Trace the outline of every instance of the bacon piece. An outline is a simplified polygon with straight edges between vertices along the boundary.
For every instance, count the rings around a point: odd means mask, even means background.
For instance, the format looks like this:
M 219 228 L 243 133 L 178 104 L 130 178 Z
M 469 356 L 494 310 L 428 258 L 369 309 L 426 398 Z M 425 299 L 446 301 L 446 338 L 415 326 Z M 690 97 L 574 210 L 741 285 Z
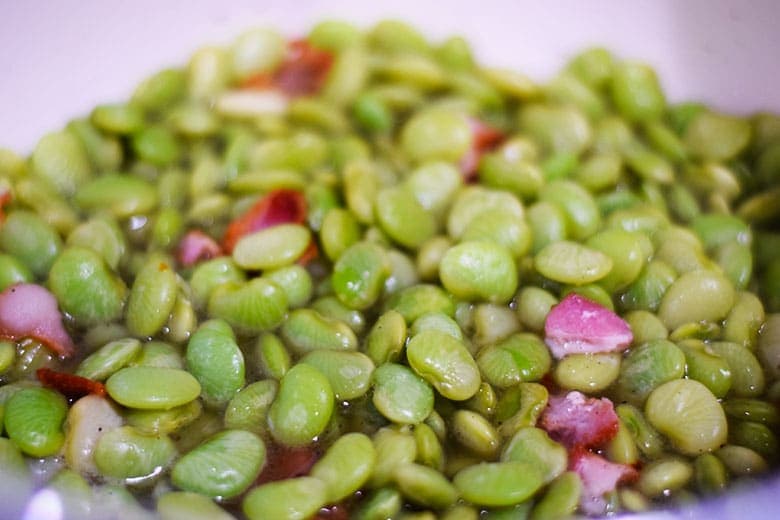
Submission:
M 0 187 L 0 224 L 4 223 L 5 217 L 4 206 L 11 202 L 12 197 L 10 189 L 6 187 Z
M 260 484 L 291 478 L 307 475 L 314 464 L 319 458 L 319 454 L 316 449 L 309 447 L 292 448 L 274 444 L 269 447 L 267 453 L 267 462 L 264 467 L 256 482 Z
M 604 307 L 575 293 L 571 293 L 549 311 L 545 323 L 545 341 L 554 356 L 559 360 L 568 354 L 581 353 L 599 353 L 625 350 L 634 339 L 629 325 L 615 313 Z
M 180 264 L 185 267 L 189 267 L 201 261 L 210 259 L 222 255 L 222 250 L 215 240 L 205 233 L 196 229 L 190 231 L 183 237 L 179 243 L 177 251 L 177 258 Z
M 261 73 L 248 78 L 242 83 L 241 88 L 263 90 L 277 88 L 289 97 L 303 96 L 316 94 L 322 87 L 333 62 L 333 54 L 327 51 L 313 47 L 306 39 L 289 41 L 286 56 L 276 70 L 270 73 Z
M 101 396 L 106 396 L 106 391 L 103 383 L 73 374 L 60 372 L 47 368 L 39 368 L 36 372 L 37 379 L 45 386 L 56 390 L 69 399 L 74 400 L 89 394 L 95 394 Z
M 0 295 L 0 337 L 8 338 L 15 341 L 23 338 L 31 338 L 42 343 L 62 357 L 68 357 L 76 351 L 74 345 L 62 323 L 62 318 L 56 298 L 46 289 L 39 285 L 28 283 L 17 283 L 6 288 Z
M 274 87 L 272 74 L 268 73 L 257 73 L 243 80 L 239 86 L 240 89 L 245 90 L 268 90 Z
M 307 247 L 297 260 L 296 263 L 304 267 L 319 256 L 319 250 L 315 242 L 311 241 Z
M 304 39 L 289 42 L 287 56 L 274 75 L 274 83 L 284 92 L 291 96 L 310 95 L 317 93 L 322 86 L 333 63 L 333 56 L 330 52 L 315 48 Z
M 307 213 L 306 201 L 302 193 L 294 190 L 282 189 L 270 192 L 260 199 L 248 210 L 242 215 L 230 223 L 223 238 L 222 245 L 224 251 L 230 254 L 238 241 L 242 236 L 276 225 L 286 223 L 295 223 L 300 224 L 305 221 Z
M 606 512 L 606 501 L 603 494 L 616 490 L 618 484 L 635 481 L 639 475 L 638 471 L 630 465 L 613 463 L 598 455 L 583 449 L 576 449 L 570 456 L 569 461 L 570 469 L 579 475 L 583 485 L 583 490 L 580 500 L 580 507 L 583 512 L 589 515 L 600 516 Z
M 465 181 L 470 182 L 475 180 L 480 160 L 485 153 L 496 148 L 505 137 L 504 133 L 475 118 L 470 118 L 469 121 L 472 132 L 472 146 L 461 159 L 460 164 L 460 169 Z
M 540 419 L 540 426 L 547 431 L 553 439 L 563 444 L 569 448 L 596 447 L 613 438 L 617 434 L 619 423 L 612 402 L 606 398 L 589 398 L 576 390 L 568 393 L 565 397 L 555 396 L 550 397 L 548 405 Z

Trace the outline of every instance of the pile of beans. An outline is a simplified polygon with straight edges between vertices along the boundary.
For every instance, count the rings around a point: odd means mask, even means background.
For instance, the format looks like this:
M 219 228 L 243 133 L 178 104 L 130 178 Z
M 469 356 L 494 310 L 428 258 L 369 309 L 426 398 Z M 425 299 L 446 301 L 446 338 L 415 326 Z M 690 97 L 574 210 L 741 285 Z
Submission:
M 127 102 L 102 105 L 42 138 L 28 158 L 0 148 L 0 507 L 4 516 L 62 518 L 209 518 L 553 518 L 672 508 L 769 474 L 777 464 L 780 385 L 780 117 L 767 112 L 739 118 L 696 103 L 669 104 L 653 69 L 596 47 L 576 56 L 550 81 L 542 85 L 517 72 L 480 65 L 460 36 L 433 43 L 409 25 L 388 19 L 365 31 L 341 21 L 322 21 L 302 39 L 288 40 L 269 27 L 246 31 L 228 47 L 203 47 L 183 67 L 165 69 L 142 82 Z

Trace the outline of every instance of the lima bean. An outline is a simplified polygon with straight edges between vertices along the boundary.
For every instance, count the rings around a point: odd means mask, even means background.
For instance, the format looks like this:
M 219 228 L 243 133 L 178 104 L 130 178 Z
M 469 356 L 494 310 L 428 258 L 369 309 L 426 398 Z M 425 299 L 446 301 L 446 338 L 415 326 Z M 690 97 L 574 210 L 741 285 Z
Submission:
M 96 443 L 93 456 L 98 470 L 105 476 L 126 479 L 152 476 L 164 469 L 172 462 L 177 453 L 174 444 L 166 434 L 144 435 L 131 426 L 121 426 L 105 433 L 100 437 Z
M 349 433 L 340 437 L 330 446 L 323 457 L 312 467 L 310 475 L 323 481 L 327 487 L 327 503 L 336 503 L 346 498 L 360 489 L 370 476 L 375 462 L 376 453 L 370 438 L 361 433 Z
M 600 280 L 609 275 L 613 267 L 613 262 L 610 257 L 599 251 L 575 242 L 565 240 L 550 243 L 540 250 L 534 258 L 534 267 L 542 275 L 554 281 L 577 285 L 581 285 Z
M 197 398 L 201 391 L 201 387 L 196 378 L 187 372 L 179 369 L 135 366 L 123 368 L 111 375 L 106 382 L 106 391 L 116 402 L 130 408 L 156 410 L 164 410 L 185 404 Z
M 135 280 L 130 290 L 127 306 L 126 323 L 129 331 L 138 336 L 145 337 L 152 336 L 159 331 L 168 320 L 170 314 L 176 302 L 178 287 L 177 277 L 171 265 L 162 259 L 152 257 L 136 276 Z
M 122 426 L 123 418 L 116 407 L 106 398 L 95 395 L 87 395 L 74 403 L 69 410 L 66 420 L 67 425 L 63 450 L 65 459 L 69 467 L 83 476 L 93 478 L 98 476 L 99 472 L 92 455 L 96 445 L 101 436 L 111 430 Z
M 394 472 L 394 479 L 400 491 L 411 501 L 417 504 L 435 509 L 443 509 L 453 504 L 458 499 L 458 492 L 453 484 L 441 473 L 429 467 L 413 463 L 406 463 L 398 466 Z
M 127 288 L 123 281 L 108 267 L 102 257 L 90 249 L 70 247 L 62 252 L 54 262 L 49 273 L 49 287 L 57 299 L 61 308 L 73 316 L 76 320 L 85 325 L 91 325 L 113 321 L 119 318 L 124 310 Z
M 684 454 L 698 454 L 713 450 L 724 444 L 727 436 L 727 426 L 725 414 L 716 397 L 702 383 L 689 379 L 676 379 L 660 385 L 651 392 L 645 405 L 645 412 L 649 422 L 660 432 L 669 438 L 677 450 Z
M 264 442 L 255 434 L 241 430 L 224 430 L 211 437 L 193 450 L 178 459 L 171 470 L 171 479 L 174 485 L 184 490 L 198 493 L 213 498 L 223 497 L 230 498 L 238 495 L 248 488 L 259 474 L 266 462 L 266 450 Z
M 548 348 L 533 334 L 515 334 L 496 344 L 487 346 L 480 350 L 476 360 L 483 378 L 491 384 L 499 388 L 506 388 L 523 381 L 539 381 L 550 369 L 552 361 Z
M 467 300 L 483 300 L 498 303 L 506 303 L 514 294 L 517 288 L 517 269 L 510 251 L 497 243 L 479 240 L 463 242 L 449 249 L 440 261 L 439 276 L 444 287 L 456 297 Z
M 272 329 L 279 325 L 284 319 L 288 305 L 287 297 L 285 291 L 275 283 L 265 278 L 259 277 L 242 284 L 234 283 L 225 283 L 218 286 L 213 290 L 208 300 L 208 314 L 216 318 L 222 318 L 242 332 L 253 333 L 261 332 Z
M 475 504 L 490 506 L 507 506 L 521 503 L 533 495 L 543 485 L 544 480 L 540 471 L 533 466 L 524 462 L 513 461 L 496 463 L 482 463 L 465 468 L 456 474 L 453 481 L 463 498 Z
M 370 358 L 361 352 L 347 352 L 323 350 L 309 352 L 301 361 L 315 367 L 327 377 L 334 392 L 335 398 L 340 401 L 351 400 L 365 395 L 369 388 L 373 372 L 375 367 Z
M 7 253 L 11 254 L 23 263 L 36 277 L 45 278 L 63 248 L 62 240 L 56 230 L 35 213 L 24 210 L 17 210 L 9 213 L 0 229 L 0 247 Z
M 515 461 L 528 463 L 540 471 L 544 483 L 550 483 L 565 472 L 568 464 L 568 455 L 564 446 L 552 440 L 545 430 L 531 426 L 522 428 L 515 433 L 502 450 L 500 460 L 504 462 Z
M 339 257 L 334 266 L 331 281 L 334 292 L 341 302 L 353 309 L 366 309 L 375 303 L 381 294 L 384 283 L 390 272 L 390 265 L 383 249 L 377 245 L 366 242 L 358 242 L 345 250 Z
M 253 489 L 247 494 L 243 501 L 242 509 L 249 519 L 254 520 L 269 518 L 283 518 L 291 520 L 304 520 L 315 514 L 321 507 L 327 503 L 327 485 L 322 481 L 314 477 L 304 476 L 264 484 Z
M 245 385 L 245 360 L 230 326 L 223 320 L 216 319 L 205 322 L 194 332 L 187 345 L 185 359 L 187 369 L 200 383 L 202 397 L 207 404 L 218 406 L 224 406 Z
M 271 435 L 278 441 L 291 446 L 299 446 L 311 443 L 324 431 L 330 420 L 334 407 L 334 395 L 328 379 L 313 366 L 306 364 L 296 364 L 282 377 L 277 395 L 270 407 L 268 415 L 268 424 Z
M 31 387 L 21 389 L 10 397 L 4 406 L 4 424 L 7 435 L 19 448 L 22 452 L 31 456 L 41 458 L 56 454 L 62 446 L 65 440 L 63 425 L 68 410 L 65 398 L 61 394 L 46 388 Z
M 446 333 L 435 330 L 428 330 L 415 335 L 408 343 L 406 349 L 408 361 L 413 370 L 431 384 L 444 397 L 454 400 L 465 400 L 477 393 L 481 380 L 478 366 L 463 343 Z
M 430 385 L 421 377 L 405 366 L 392 363 L 386 363 L 376 368 L 373 374 L 374 392 L 372 398 L 374 405 L 384 417 L 394 422 L 402 424 L 412 424 L 421 422 L 432 412 L 434 403 L 434 394 Z
M 716 321 L 725 317 L 731 309 L 735 296 L 735 291 L 730 281 L 717 273 L 711 271 L 695 270 L 683 274 L 671 284 L 661 300 L 658 310 L 658 315 L 667 327 L 672 330 L 686 323 L 702 321 Z

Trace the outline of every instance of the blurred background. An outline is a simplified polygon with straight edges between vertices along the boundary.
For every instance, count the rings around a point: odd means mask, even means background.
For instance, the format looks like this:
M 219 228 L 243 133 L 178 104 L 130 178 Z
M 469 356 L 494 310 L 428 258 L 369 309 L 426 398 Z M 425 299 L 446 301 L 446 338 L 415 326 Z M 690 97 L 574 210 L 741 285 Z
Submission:
M 386 16 L 412 21 L 434 40 L 456 33 L 467 37 L 484 63 L 516 68 L 541 81 L 553 74 L 574 53 L 589 45 L 604 45 L 623 57 L 645 61 L 656 67 L 669 97 L 675 101 L 699 99 L 724 110 L 746 113 L 762 109 L 780 110 L 780 32 L 776 25 L 780 17 L 780 2 L 769 0 L 633 0 L 546 1 L 500 0 L 431 2 L 423 0 L 369 1 L 349 0 L 297 0 L 293 2 L 258 0 L 163 2 L 152 0 L 81 0 L 31 0 L 21 1 L 1 0 L 0 9 L 0 145 L 26 153 L 41 135 L 64 124 L 68 119 L 88 112 L 97 103 L 123 100 L 142 77 L 166 65 L 182 64 L 199 45 L 227 43 L 243 29 L 257 24 L 277 26 L 292 36 L 302 34 L 315 22 L 327 17 L 343 18 L 365 26 Z

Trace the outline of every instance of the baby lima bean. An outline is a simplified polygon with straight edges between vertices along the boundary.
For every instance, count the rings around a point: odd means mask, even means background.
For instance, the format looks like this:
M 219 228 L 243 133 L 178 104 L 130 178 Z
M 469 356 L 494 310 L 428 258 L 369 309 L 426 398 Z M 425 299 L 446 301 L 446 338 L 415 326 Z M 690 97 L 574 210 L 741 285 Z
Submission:
M 463 343 L 445 333 L 434 330 L 422 331 L 413 337 L 407 345 L 407 356 L 409 363 L 413 370 L 427 381 L 444 397 L 458 401 L 470 398 L 477 392 L 481 379 L 477 365 L 473 358 Z
M 131 515 L 173 518 L 537 518 L 620 514 L 681 505 L 695 497 L 718 494 L 777 467 L 780 382 L 780 237 L 776 229 L 780 155 L 780 117 L 769 113 L 737 117 L 694 103 L 670 104 L 653 69 L 597 49 L 585 50 L 543 85 L 511 70 L 484 67 L 460 36 L 434 42 L 398 19 L 363 29 L 342 21 L 324 21 L 292 42 L 270 27 L 248 30 L 228 46 L 202 48 L 184 65 L 159 72 L 141 83 L 128 101 L 109 102 L 41 139 L 28 158 L 0 148 L 0 477 L 18 476 L 12 517 L 24 517 L 16 502 L 59 494 L 66 517 Z M 566 332 L 547 317 L 572 293 L 599 306 L 632 331 L 624 352 L 587 352 L 613 341 L 613 329 L 589 326 L 587 314 L 573 312 Z M 51 322 L 4 304 L 17 282 L 52 295 Z M 554 411 L 567 395 L 580 396 L 585 409 L 570 429 L 603 430 L 595 441 L 556 429 Z M 73 341 L 75 354 L 62 354 L 47 332 L 52 323 Z M 577 353 L 553 359 L 548 341 L 577 344 Z M 626 477 L 602 489 L 593 467 Z
M 286 445 L 299 446 L 313 442 L 324 431 L 330 420 L 334 407 L 334 394 L 327 377 L 309 364 L 296 364 L 282 377 L 277 395 L 269 410 L 268 425 L 271 435 L 278 441 Z
M 259 474 L 266 461 L 266 451 L 264 442 L 254 434 L 240 430 L 225 430 L 208 439 L 196 448 L 180 458 L 172 468 L 171 477 L 174 484 L 179 488 L 214 498 L 222 497 L 227 498 L 233 497 L 246 490 Z
M 192 336 L 188 343 L 185 358 L 187 370 L 200 382 L 202 397 L 206 403 L 218 406 L 224 405 L 245 385 L 245 363 L 243 355 L 235 341 L 235 337 L 232 330 L 228 324 L 221 320 L 211 320 L 202 324 Z
M 106 476 L 127 479 L 149 477 L 165 469 L 172 461 L 177 454 L 172 440 L 166 435 L 149 436 L 141 433 L 131 426 L 123 426 L 107 432 L 96 443 L 94 453 L 95 464 L 100 473 Z

